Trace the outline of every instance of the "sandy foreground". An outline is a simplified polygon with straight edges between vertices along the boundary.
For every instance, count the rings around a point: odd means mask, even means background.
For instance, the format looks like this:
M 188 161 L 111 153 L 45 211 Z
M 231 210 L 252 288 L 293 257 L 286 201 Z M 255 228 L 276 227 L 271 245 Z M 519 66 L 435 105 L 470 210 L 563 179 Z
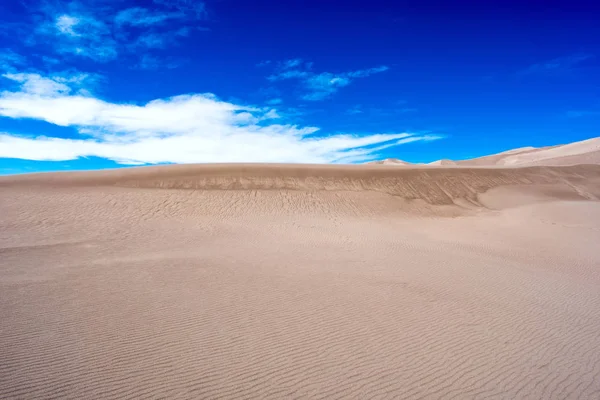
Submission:
M 159 166 L 155 167 L 95 172 L 0 177 L 0 399 L 254 398 L 267 399 L 297 398 L 516 399 L 600 399 L 600 165 L 512 168 L 346 166 L 251 165 Z

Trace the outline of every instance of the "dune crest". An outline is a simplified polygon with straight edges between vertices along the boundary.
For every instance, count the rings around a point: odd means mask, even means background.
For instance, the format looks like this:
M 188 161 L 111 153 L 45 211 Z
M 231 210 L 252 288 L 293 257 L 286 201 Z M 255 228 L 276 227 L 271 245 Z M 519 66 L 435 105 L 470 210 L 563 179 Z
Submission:
M 442 166 L 452 166 L 457 165 L 456 162 L 453 161 L 448 159 L 441 159 L 443 160 L 438 160 L 427 164 L 427 165 Z
M 413 164 L 394 158 L 390 158 L 383 160 L 373 161 L 365 163 L 366 164 L 387 165 L 396 165 L 400 166 L 413 165 Z
M 600 164 L 600 137 L 562 145 L 538 148 L 532 147 L 524 147 L 505 151 L 495 154 L 469 159 L 455 161 L 446 159 L 439 160 L 426 164 L 432 166 L 451 166 L 455 165 L 469 167 L 483 167 L 516 166 L 522 167 L 529 166 L 565 166 L 581 164 Z M 370 162 L 370 164 L 376 164 L 391 165 L 394 163 L 386 163 L 387 160 Z M 403 161 L 401 165 L 408 166 L 408 165 L 417 166 Z
M 503 164 L 519 166 L 526 165 L 563 165 L 586 164 L 600 164 L 600 138 L 596 138 L 554 147 L 540 149 L 536 151 L 532 151 L 513 155 L 504 159 Z
M 421 200 L 434 205 L 450 205 L 462 200 L 478 205 L 478 195 L 496 187 L 507 186 L 529 186 L 543 185 L 556 187 L 555 196 L 594 199 L 600 195 L 597 188 L 600 177 L 600 165 L 560 167 L 533 167 L 513 169 L 509 168 L 492 169 L 486 168 L 439 168 L 415 167 L 399 169 L 393 166 L 294 165 L 290 164 L 271 165 L 249 164 L 215 164 L 211 165 L 181 165 L 133 168 L 101 171 L 39 174 L 0 177 L 0 187 L 25 186 L 80 187 L 114 186 L 136 188 L 199 190 L 283 190 L 306 191 L 368 191 L 384 193 L 408 200 Z
M 594 399 L 600 394 L 600 313 L 600 165 L 501 167 L 362 165 L 175 165 L 102 171 L 0 176 L 0 399 L 123 399 L 156 398 L 201 399 L 371 398 L 433 399 Z

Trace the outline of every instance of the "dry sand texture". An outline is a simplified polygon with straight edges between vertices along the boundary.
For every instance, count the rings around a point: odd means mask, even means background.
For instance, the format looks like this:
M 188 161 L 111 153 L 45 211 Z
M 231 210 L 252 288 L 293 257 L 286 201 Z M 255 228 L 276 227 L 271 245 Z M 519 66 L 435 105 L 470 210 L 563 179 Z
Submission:
M 517 149 L 493 155 L 469 160 L 459 161 L 458 164 L 465 166 L 492 166 L 496 165 L 511 166 L 555 165 L 596 164 L 600 164 L 600 137 L 564 145 L 539 148 L 528 147 L 528 148 Z
M 467 166 L 471 167 L 476 166 L 480 167 L 485 166 L 489 167 L 494 166 L 536 166 L 547 165 L 562 166 L 584 164 L 600 164 L 600 137 L 562 145 L 539 148 L 531 147 L 525 147 L 511 150 L 500 153 L 477 158 L 457 161 L 447 160 L 440 160 L 432 162 L 426 165 L 435 166 Z M 379 160 L 368 164 L 375 164 L 403 166 L 415 166 L 424 164 L 413 164 L 396 159 Z
M 42 399 L 233 398 L 281 399 L 286 398 L 345 399 L 397 398 L 414 399 L 600 399 L 600 166 L 498 168 L 363 166 L 218 165 L 214 166 L 173 166 L 83 173 L 47 174 L 0 178 L 0 398 Z

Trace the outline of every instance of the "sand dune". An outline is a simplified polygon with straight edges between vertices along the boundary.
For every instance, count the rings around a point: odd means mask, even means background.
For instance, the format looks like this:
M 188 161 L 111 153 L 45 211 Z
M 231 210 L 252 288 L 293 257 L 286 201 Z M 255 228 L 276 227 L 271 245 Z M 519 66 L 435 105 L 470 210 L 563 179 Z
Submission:
M 358 165 L 244 164 L 201 164 L 134 168 L 88 172 L 49 173 L 0 177 L 0 188 L 21 187 L 83 187 L 114 186 L 136 188 L 178 189 L 195 190 L 273 190 L 355 192 L 367 191 L 388 194 L 407 200 L 416 200 L 435 205 L 451 205 L 463 200 L 479 205 L 478 195 L 496 187 L 514 185 L 552 185 L 556 197 L 594 199 L 600 195 L 597 189 L 600 175 L 600 165 L 590 165 L 562 167 L 544 167 L 484 169 L 480 168 L 430 168 L 426 167 L 399 169 L 394 166 Z
M 449 166 L 458 165 L 454 161 L 446 159 L 441 159 L 443 160 L 438 160 L 430 163 L 426 165 L 443 166 Z
M 596 138 L 554 147 L 541 149 L 534 151 L 512 155 L 504 159 L 503 165 L 561 165 L 586 164 L 600 164 L 600 138 Z
M 452 166 L 456 165 L 468 167 L 528 166 L 564 166 L 582 164 L 600 164 L 600 138 L 593 138 L 586 140 L 563 145 L 543 147 L 542 148 L 528 147 L 514 149 L 491 155 L 470 159 L 456 161 L 445 159 L 439 160 L 426 164 L 432 166 Z M 417 165 L 394 159 L 386 159 L 386 160 L 370 162 L 369 164 L 397 165 L 406 166 L 415 166 Z
M 0 177 L 0 398 L 38 399 L 231 398 L 280 399 L 284 398 L 527 399 L 598 399 L 600 395 L 600 269 L 600 165 L 477 168 L 439 167 L 272 165 L 208 165 L 137 168 L 121 170 Z
M 412 165 L 413 164 L 394 158 L 389 158 L 387 159 L 381 160 L 368 162 L 365 164 L 389 165 L 393 165 L 402 166 Z
M 524 148 L 515 149 L 506 151 L 499 153 L 472 159 L 462 160 L 457 161 L 457 164 L 463 166 L 499 166 L 506 165 L 505 162 L 506 159 L 519 154 L 535 153 L 550 148 L 550 147 L 539 148 L 529 147 L 522 147 Z
M 465 166 L 473 166 L 477 165 L 490 166 L 494 165 L 515 166 L 550 165 L 600 164 L 600 137 L 564 145 L 539 148 L 526 148 L 509 151 L 490 156 L 469 160 L 459 161 L 458 164 Z

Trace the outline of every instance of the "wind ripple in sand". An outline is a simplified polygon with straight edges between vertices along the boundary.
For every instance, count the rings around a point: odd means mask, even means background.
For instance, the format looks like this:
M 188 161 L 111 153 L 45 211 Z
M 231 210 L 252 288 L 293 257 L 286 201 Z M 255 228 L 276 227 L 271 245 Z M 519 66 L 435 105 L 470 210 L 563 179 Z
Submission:
M 381 170 L 349 168 L 279 167 L 165 168 L 0 179 L 0 293 L 0 398 L 328 398 L 482 399 L 486 398 L 595 399 L 600 395 L 600 354 L 599 279 L 600 205 L 597 201 L 599 169 L 593 166 L 515 169 L 481 169 Z

